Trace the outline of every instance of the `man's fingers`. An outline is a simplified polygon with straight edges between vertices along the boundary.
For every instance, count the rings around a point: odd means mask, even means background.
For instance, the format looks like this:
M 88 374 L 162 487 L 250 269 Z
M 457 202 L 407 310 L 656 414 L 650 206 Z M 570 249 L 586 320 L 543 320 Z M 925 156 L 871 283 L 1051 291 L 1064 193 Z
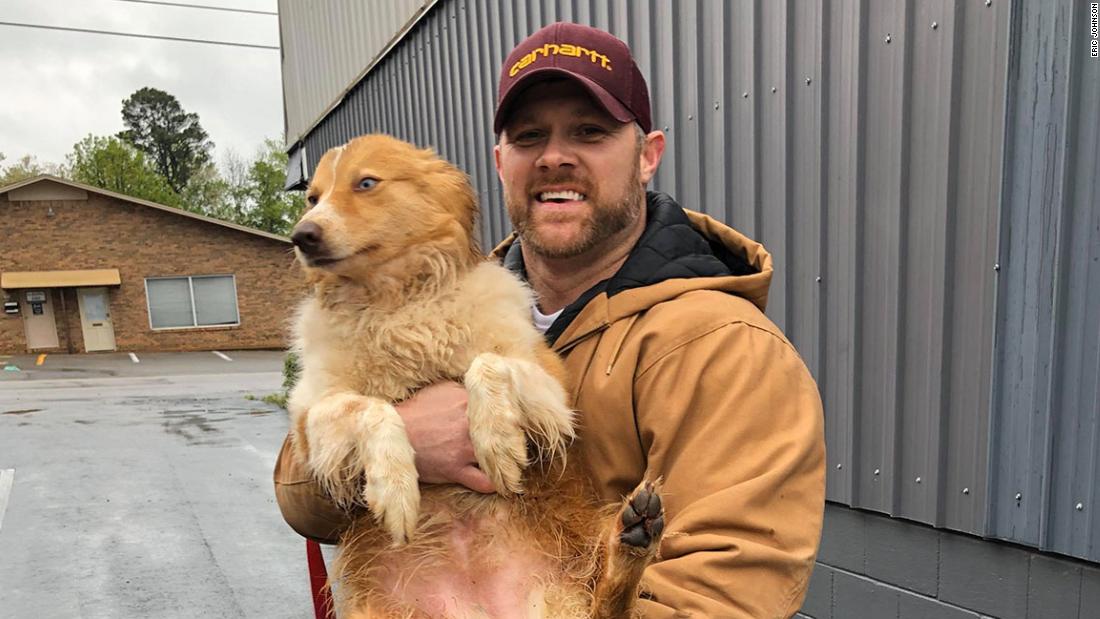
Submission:
M 475 466 L 469 465 L 459 470 L 455 477 L 454 481 L 474 491 L 486 494 L 496 492 L 492 483 L 485 473 Z

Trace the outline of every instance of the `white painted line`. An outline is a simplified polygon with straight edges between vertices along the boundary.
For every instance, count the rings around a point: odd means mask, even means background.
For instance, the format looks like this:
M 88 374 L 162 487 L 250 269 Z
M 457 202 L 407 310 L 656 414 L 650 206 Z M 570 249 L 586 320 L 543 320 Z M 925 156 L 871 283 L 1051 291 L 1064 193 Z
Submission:
M 227 361 L 232 361 L 232 359 L 227 355 L 219 351 L 212 351 L 213 354 Z
M 128 353 L 133 363 L 140 363 L 140 361 L 138 357 L 133 352 L 129 352 L 131 353 Z
M 15 469 L 4 469 L 0 471 L 0 528 L 2 525 L 13 483 Z

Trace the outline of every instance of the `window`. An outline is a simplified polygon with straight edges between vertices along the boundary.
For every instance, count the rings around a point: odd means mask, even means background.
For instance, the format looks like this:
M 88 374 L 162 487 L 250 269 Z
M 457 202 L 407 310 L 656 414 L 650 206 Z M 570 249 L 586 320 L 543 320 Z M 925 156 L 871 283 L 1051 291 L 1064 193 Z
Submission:
M 156 329 L 235 325 L 239 324 L 235 279 L 233 275 L 215 275 L 211 276 L 197 276 L 150 278 L 145 280 L 151 328 Z

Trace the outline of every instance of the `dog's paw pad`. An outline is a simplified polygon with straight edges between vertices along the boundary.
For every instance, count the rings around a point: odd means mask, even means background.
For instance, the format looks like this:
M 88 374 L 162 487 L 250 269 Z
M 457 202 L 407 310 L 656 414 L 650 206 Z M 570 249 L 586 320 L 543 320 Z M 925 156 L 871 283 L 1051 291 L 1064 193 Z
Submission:
M 644 482 L 625 503 L 621 512 L 621 523 L 622 529 L 618 538 L 622 544 L 640 549 L 650 548 L 655 542 L 660 540 L 665 524 L 663 507 L 657 487 L 651 482 Z

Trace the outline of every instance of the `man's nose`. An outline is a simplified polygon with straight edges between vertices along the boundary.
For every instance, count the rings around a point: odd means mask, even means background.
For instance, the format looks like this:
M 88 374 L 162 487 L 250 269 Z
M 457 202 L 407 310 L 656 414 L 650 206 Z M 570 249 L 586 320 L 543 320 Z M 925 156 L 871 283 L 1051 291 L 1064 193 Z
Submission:
M 321 250 L 323 243 L 322 229 L 316 223 L 309 221 L 302 221 L 294 229 L 291 236 L 291 241 L 299 250 L 308 255 L 315 254 Z
M 568 139 L 563 136 L 555 134 L 551 134 L 547 139 L 543 148 L 536 162 L 536 166 L 549 169 L 576 165 L 576 158 Z

